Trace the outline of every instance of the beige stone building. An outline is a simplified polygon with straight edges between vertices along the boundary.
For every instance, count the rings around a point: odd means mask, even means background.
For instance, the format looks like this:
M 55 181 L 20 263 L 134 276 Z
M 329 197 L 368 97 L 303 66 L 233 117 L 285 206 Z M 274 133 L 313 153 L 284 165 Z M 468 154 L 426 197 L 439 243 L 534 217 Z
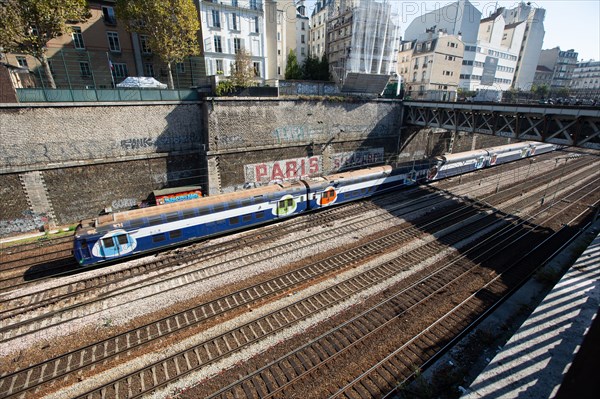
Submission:
M 72 32 L 49 41 L 47 54 L 50 66 L 57 88 L 85 89 L 98 88 L 96 89 L 111 88 L 129 76 L 142 76 L 153 77 L 162 82 L 167 83 L 167 69 L 165 64 L 148 48 L 146 38 L 137 34 L 127 32 L 123 23 L 116 17 L 115 0 L 104 0 L 102 1 L 88 1 L 91 16 L 87 21 L 71 23 Z M 198 79 L 205 76 L 204 63 L 201 57 L 193 57 L 173 66 L 173 77 L 176 88 L 187 88 L 194 85 Z M 8 64 L 27 68 L 35 77 L 35 85 L 39 87 L 48 87 L 39 61 L 30 55 L 9 53 L 5 55 Z
M 427 32 L 429 37 L 417 40 L 402 42 L 398 57 L 397 72 L 405 83 L 406 96 L 416 99 L 425 99 L 447 101 L 453 101 L 456 97 L 463 58 L 464 44 L 459 36 L 448 35 L 441 30 L 435 33 L 431 30 Z
M 329 17 L 333 12 L 337 2 L 334 0 L 318 0 L 312 13 L 310 19 L 310 31 L 309 52 L 311 56 L 316 57 L 320 59 L 327 51 L 326 45 L 327 39 L 327 22 Z

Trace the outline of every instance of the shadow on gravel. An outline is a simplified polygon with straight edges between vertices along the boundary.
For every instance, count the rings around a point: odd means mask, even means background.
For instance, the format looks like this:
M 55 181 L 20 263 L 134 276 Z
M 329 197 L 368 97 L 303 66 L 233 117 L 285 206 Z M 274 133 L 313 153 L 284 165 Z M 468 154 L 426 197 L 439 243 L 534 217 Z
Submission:
M 74 274 L 80 271 L 77 264 L 74 259 L 69 257 L 70 258 L 64 258 L 32 266 L 25 272 L 23 277 L 25 281 L 33 281 L 39 279 L 46 278 L 58 275 L 64 276 L 65 273 Z

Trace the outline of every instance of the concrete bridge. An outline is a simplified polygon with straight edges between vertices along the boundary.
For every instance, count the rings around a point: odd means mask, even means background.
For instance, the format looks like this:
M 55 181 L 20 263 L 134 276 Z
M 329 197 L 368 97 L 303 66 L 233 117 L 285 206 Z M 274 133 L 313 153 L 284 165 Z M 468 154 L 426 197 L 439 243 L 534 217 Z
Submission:
M 458 103 L 423 101 L 404 101 L 404 125 L 410 125 L 440 128 L 444 129 L 493 135 L 523 140 L 547 142 L 561 145 L 581 147 L 600 150 L 600 107 L 563 106 L 491 103 Z

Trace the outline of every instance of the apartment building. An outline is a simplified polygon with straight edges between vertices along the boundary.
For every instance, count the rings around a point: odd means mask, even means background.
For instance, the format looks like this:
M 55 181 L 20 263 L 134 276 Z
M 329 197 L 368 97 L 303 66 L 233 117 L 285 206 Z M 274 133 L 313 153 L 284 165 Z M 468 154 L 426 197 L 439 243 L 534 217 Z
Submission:
M 292 49 L 295 53 L 300 66 L 308 55 L 309 38 L 309 18 L 305 15 L 306 9 L 303 0 L 298 1 L 290 0 L 266 0 L 265 36 L 267 51 L 267 79 L 284 79 L 287 65 L 287 57 Z
M 167 66 L 148 47 L 146 37 L 126 31 L 125 24 L 116 17 L 115 0 L 106 0 L 102 1 L 88 1 L 91 16 L 87 21 L 70 23 L 73 32 L 48 41 L 47 55 L 55 83 L 57 88 L 86 89 L 95 89 L 112 88 L 129 76 L 140 76 L 153 77 L 162 82 L 167 83 Z M 188 88 L 196 83 L 197 79 L 205 75 L 203 57 L 191 57 L 173 67 L 174 83 L 176 88 Z M 8 64 L 27 68 L 36 79 L 26 86 L 48 87 L 48 85 L 38 60 L 31 56 L 16 53 L 4 55 Z
M 503 15 L 503 9 L 500 8 L 487 17 L 480 20 L 476 45 L 466 44 L 462 68 L 460 75 L 460 88 L 471 91 L 484 90 L 506 91 L 511 87 L 516 69 L 518 58 L 519 46 L 523 37 L 525 28 L 525 24 L 507 24 Z
M 570 86 L 573 94 L 575 94 L 579 97 L 588 98 L 596 98 L 600 99 L 600 61 L 588 60 L 590 61 L 579 62 L 574 70 L 572 77 Z
M 202 44 L 207 76 L 217 75 L 230 76 L 234 66 L 237 53 L 243 48 L 249 53 L 253 64 L 255 75 L 258 80 L 266 79 L 267 72 L 267 46 L 265 34 L 266 25 L 264 4 L 263 0 L 198 0 L 201 25 Z
M 535 85 L 545 84 L 552 89 L 557 89 L 569 87 L 576 67 L 577 67 L 578 53 L 572 49 L 565 51 L 561 51 L 559 47 L 551 49 L 542 50 L 539 59 L 534 80 Z M 540 72 L 540 66 L 551 71 L 548 82 L 548 76 Z
M 326 52 L 327 21 L 334 11 L 339 0 L 317 0 L 310 18 L 310 33 L 309 52 L 311 56 L 321 59 Z
M 518 57 L 513 80 L 512 87 L 517 89 L 528 90 L 532 87 L 542 47 L 545 31 L 544 27 L 545 9 L 537 7 L 535 3 L 521 1 L 516 8 L 502 10 L 504 19 L 509 26 L 522 24 L 524 25 L 523 36 L 520 42 Z
M 398 56 L 397 72 L 405 83 L 405 95 L 415 99 L 422 99 L 447 101 L 455 99 L 459 83 L 465 47 L 460 36 L 450 35 L 440 28 L 437 32 L 430 28 L 425 35 L 415 40 L 402 42 Z

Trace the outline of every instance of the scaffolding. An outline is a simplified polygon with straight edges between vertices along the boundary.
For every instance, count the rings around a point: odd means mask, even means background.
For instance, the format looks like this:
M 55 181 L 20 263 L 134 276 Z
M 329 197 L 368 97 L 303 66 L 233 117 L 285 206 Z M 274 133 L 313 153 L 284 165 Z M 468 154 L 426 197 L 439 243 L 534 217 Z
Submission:
M 346 72 L 389 75 L 395 71 L 399 26 L 399 16 L 389 0 L 353 0 L 353 30 L 351 48 L 346 68 Z

